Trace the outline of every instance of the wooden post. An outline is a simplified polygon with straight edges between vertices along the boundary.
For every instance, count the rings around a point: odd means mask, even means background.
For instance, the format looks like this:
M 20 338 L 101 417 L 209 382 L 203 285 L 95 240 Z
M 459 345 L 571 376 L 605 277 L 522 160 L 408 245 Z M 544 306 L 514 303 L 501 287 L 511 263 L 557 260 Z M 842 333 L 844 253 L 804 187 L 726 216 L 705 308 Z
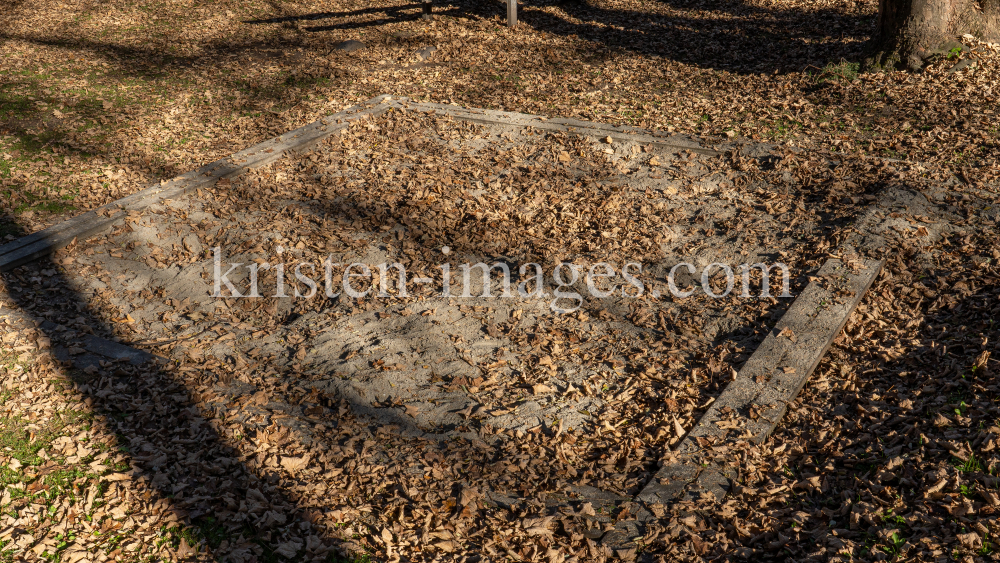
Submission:
M 422 16 L 421 16 L 423 20 L 433 20 L 432 13 L 432 0 L 423 0 L 422 10 Z
M 515 27 L 517 24 L 517 0 L 507 0 L 507 25 L 510 27 Z

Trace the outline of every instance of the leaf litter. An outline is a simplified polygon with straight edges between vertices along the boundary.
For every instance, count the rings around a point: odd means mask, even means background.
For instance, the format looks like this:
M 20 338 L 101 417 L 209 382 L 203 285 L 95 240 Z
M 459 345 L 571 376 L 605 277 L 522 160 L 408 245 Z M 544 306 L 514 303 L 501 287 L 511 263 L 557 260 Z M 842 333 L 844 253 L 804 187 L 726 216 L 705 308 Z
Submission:
M 557 194 L 607 167 L 606 152 L 591 151 L 600 166 L 586 167 L 587 140 L 577 141 L 578 176 L 559 170 L 552 143 L 573 148 L 571 139 L 546 137 L 523 143 L 545 154 L 549 200 L 537 202 L 528 222 L 496 200 L 531 187 L 506 188 L 500 174 L 479 180 L 469 171 L 441 174 L 444 152 L 397 151 L 395 165 L 386 133 L 436 132 L 435 143 L 489 133 L 483 127 L 400 114 L 371 129 L 362 124 L 301 160 L 284 161 L 209 190 L 186 202 L 170 202 L 124 223 L 118 230 L 56 255 L 56 270 L 19 270 L 16 301 L 38 318 L 64 318 L 68 343 L 89 331 L 85 319 L 61 313 L 70 303 L 38 302 L 20 291 L 32 276 L 70 287 L 112 324 L 113 338 L 141 342 L 167 360 L 155 370 L 100 365 L 77 372 L 87 389 L 111 389 L 101 402 L 133 414 L 116 431 L 133 436 L 149 415 L 161 419 L 165 407 L 195 415 L 190 444 L 210 426 L 231 451 L 225 483 L 211 472 L 191 482 L 181 468 L 149 470 L 178 454 L 157 451 L 158 441 L 136 440 L 151 452 L 137 460 L 156 491 L 194 489 L 174 502 L 193 523 L 210 514 L 224 524 L 229 539 L 186 549 L 222 554 L 325 553 L 334 537 L 340 550 L 382 557 L 482 553 L 528 559 L 554 551 L 563 557 L 600 558 L 608 554 L 586 534 L 591 520 L 579 515 L 557 520 L 544 500 L 583 484 L 633 495 L 721 386 L 739 359 L 722 345 L 669 330 L 643 331 L 642 317 L 625 308 L 616 321 L 633 325 L 630 331 L 599 324 L 602 309 L 558 317 L 545 307 L 534 313 L 547 330 L 492 320 L 489 303 L 424 305 L 418 297 L 341 301 L 207 300 L 209 247 L 245 243 L 245 258 L 278 256 L 276 246 L 288 249 L 287 266 L 337 250 L 346 258 L 393 246 L 407 256 L 408 271 L 426 274 L 447 241 L 459 256 L 497 256 L 544 261 L 554 256 L 595 260 L 633 255 L 650 263 L 669 255 L 670 244 L 651 255 L 648 245 L 602 249 L 600 227 L 574 231 L 575 254 L 557 245 L 561 238 L 516 236 L 518 229 L 565 230 Z M 330 323 L 440 318 L 450 306 L 460 319 L 474 319 L 478 338 L 505 339 L 509 359 L 471 357 L 467 371 L 422 379 L 439 387 L 463 388 L 465 401 L 447 404 L 452 413 L 420 422 L 421 413 L 439 411 L 432 401 L 406 405 L 405 393 L 380 393 L 377 380 L 406 367 L 335 344 L 344 357 L 318 363 L 309 353 Z M 707 527 L 703 519 L 678 516 L 695 535 L 667 526 L 671 506 L 643 541 L 650 551 L 670 557 L 698 556 L 745 541 L 747 549 L 781 552 L 802 535 L 780 527 L 778 517 L 757 518 L 766 506 L 746 494 L 787 500 L 789 494 L 829 492 L 833 477 L 794 473 L 789 464 L 805 455 L 798 438 L 776 438 L 740 452 L 741 486 L 721 510 L 736 530 L 757 530 L 751 535 Z M 881 162 L 851 162 L 830 168 L 789 152 L 777 166 L 755 164 L 734 151 L 722 159 L 745 175 L 730 180 L 766 208 L 774 197 L 801 215 L 818 200 L 846 219 L 859 214 L 853 198 L 867 196 L 858 185 L 831 190 L 841 176 L 866 169 L 895 177 Z M 965 226 L 943 223 L 930 205 L 918 213 L 938 242 L 895 224 L 907 221 L 897 211 L 883 215 L 879 231 L 925 264 L 951 256 L 950 241 L 975 249 Z M 495 412 L 561 395 L 608 395 L 586 418 L 593 422 L 569 428 L 561 419 L 504 428 Z M 630 214 L 629 199 L 704 202 L 690 183 L 683 192 L 653 196 L 609 188 L 624 200 L 611 211 L 605 197 L 594 203 L 607 226 Z M 804 268 L 818 267 L 843 233 L 809 229 L 810 251 L 794 256 Z M 587 359 L 581 352 L 587 338 L 603 330 L 629 348 L 595 347 L 613 352 Z M 640 348 L 705 352 L 653 369 Z M 946 200 L 976 208 L 979 196 L 934 192 L 929 187 L 925 201 Z M 746 326 L 759 327 L 770 301 L 760 299 L 761 312 L 740 303 Z M 491 151 L 511 151 L 495 141 L 461 157 L 497 162 Z M 497 232 L 510 232 L 510 244 L 475 226 L 478 216 L 495 218 Z M 387 150 L 383 158 L 362 158 L 348 167 L 355 146 Z M 425 160 L 438 174 L 421 178 L 405 155 Z M 451 341 L 456 364 L 472 343 Z M 785 433 L 806 427 L 794 408 Z M 407 435 L 408 419 L 378 417 L 387 412 L 406 414 L 418 422 Z M 335 172 L 351 177 L 355 187 L 325 180 Z M 317 539 L 287 525 L 304 518 Z M 572 380 L 567 366 L 602 376 Z M 140 265 L 174 283 L 158 286 Z M 816 389 L 829 389 L 831 375 L 818 375 Z M 989 366 L 989 356 L 977 351 L 974 365 Z M 838 363 L 837 377 L 845 378 L 853 367 Z M 974 230 L 984 245 L 994 231 Z M 702 301 L 690 310 L 726 306 Z M 410 185 L 394 177 L 401 173 L 416 176 Z M 972 225 L 996 219 L 971 214 Z M 684 305 L 663 299 L 646 307 Z M 115 255 L 133 265 L 114 268 Z M 799 181 L 783 191 L 791 171 Z M 575 211 L 585 218 L 586 195 Z M 191 272 L 198 285 L 180 283 Z M 856 543 L 868 550 L 886 543 Z M 145 235 L 158 244 L 136 244 Z M 859 334 L 852 321 L 845 336 Z M 829 357 L 817 373 L 829 373 Z M 274 293 L 265 280 L 260 291 Z M 351 388 L 373 395 L 351 395 Z
M 325 36 L 282 24 L 238 27 L 276 46 L 247 54 L 279 65 L 243 67 L 238 56 L 223 63 L 245 71 L 245 83 L 227 83 L 203 71 L 220 63 L 201 43 L 227 32 L 248 4 L 215 15 L 188 10 L 197 21 L 177 28 L 182 6 L 171 4 L 152 35 L 127 26 L 154 16 L 109 4 L 85 27 L 72 24 L 71 46 L 114 23 L 117 42 L 149 46 L 152 37 L 180 48 L 170 88 L 129 97 L 122 58 L 80 52 L 74 60 L 33 33 L 65 34 L 58 25 L 28 30 L 39 17 L 62 23 L 68 11 L 37 8 L 5 15 L 15 36 L 3 46 L 10 68 L 33 76 L 12 91 L 43 110 L 55 105 L 51 120 L 4 122 L 2 178 L 5 212 L 30 232 L 60 219 L 59 200 L 86 210 L 375 94 L 386 92 L 478 106 L 603 120 L 726 138 L 732 133 L 780 143 L 774 168 L 732 153 L 725 165 L 746 172 L 763 212 L 826 213 L 833 217 L 798 223 L 804 243 L 788 253 L 804 271 L 815 267 L 843 242 L 865 237 L 841 226 L 871 220 L 889 252 L 889 267 L 773 438 L 738 454 L 742 476 L 733 496 L 720 506 L 666 507 L 641 542 L 647 554 L 668 560 L 709 558 L 834 559 L 989 557 L 995 550 L 991 386 L 996 363 L 996 217 L 990 183 L 995 169 L 995 46 L 967 40 L 977 64 L 970 70 L 948 73 L 955 61 L 942 58 L 919 75 L 885 73 L 852 75 L 851 66 L 829 67 L 807 47 L 788 56 L 790 68 L 770 73 L 781 52 L 755 54 L 753 73 L 726 68 L 718 57 L 739 60 L 723 49 L 701 49 L 701 62 L 678 55 L 655 59 L 612 41 L 634 38 L 630 21 L 602 25 L 601 39 L 538 28 L 507 31 L 485 14 L 393 25 L 419 29 L 417 39 L 392 36 L 388 25 L 355 58 L 311 56 L 328 48 Z M 19 308 L 64 326 L 65 348 L 85 357 L 82 336 L 94 331 L 126 341 L 159 341 L 172 362 L 152 370 L 114 363 L 66 369 L 63 361 L 45 361 L 46 339 L 35 324 L 4 328 L 17 360 L 4 366 L 10 412 L 29 414 L 49 401 L 86 411 L 98 402 L 97 424 L 46 428 L 66 434 L 54 463 L 84 468 L 71 493 L 56 492 L 50 527 L 22 494 L 51 460 L 15 455 L 7 465 L 24 477 L 10 484 L 9 543 L 23 553 L 122 559 L 152 552 L 165 559 L 216 556 L 239 560 L 274 556 L 322 559 L 333 548 L 387 559 L 484 556 L 528 560 L 600 560 L 607 554 L 588 536 L 586 519 L 544 508 L 544 494 L 589 479 L 625 493 L 693 417 L 663 409 L 664 436 L 611 417 L 600 439 L 582 429 L 541 426 L 492 441 L 405 438 L 354 414 L 354 404 L 281 377 L 290 368 L 244 354 L 214 359 L 206 350 L 229 334 L 245 342 L 266 335 L 276 311 L 234 312 L 207 335 L 198 324 L 217 315 L 178 300 L 158 331 L 121 297 L 110 312 L 98 286 L 85 292 L 112 331 L 45 297 L 60 294 L 79 249 L 68 249 L 53 266 L 5 278 Z M 557 364 L 571 332 L 558 326 L 560 334 L 541 336 L 534 376 Z M 192 260 L 196 246 L 180 239 L 150 256 L 155 268 Z M 409 41 L 442 42 L 436 63 L 406 67 Z M 558 258 L 542 230 L 518 249 L 526 256 Z M 544 7 L 574 30 L 588 30 L 592 16 L 560 7 Z M 440 218 L 427 233 L 452 241 L 457 218 L 429 205 Z M 538 224 L 562 230 L 559 204 L 537 202 Z M 79 443 L 124 444 L 130 451 L 96 460 Z M 475 203 L 462 221 L 485 221 L 506 207 Z M 488 499 L 488 490 L 512 491 L 529 501 L 505 508 Z M 830 13 L 872 15 L 875 4 L 830 3 Z M 175 443 L 168 413 L 200 421 Z M 68 133 L 39 152 L 29 142 L 48 129 Z M 596 234 L 583 231 L 577 253 L 602 251 Z M 92 520 L 69 516 L 78 504 L 108 528 L 95 535 Z M 824 29 L 808 28 L 825 50 L 840 48 Z M 704 354 L 694 362 L 726 361 L 722 374 L 739 359 Z M 797 25 L 807 27 L 826 5 L 805 10 Z M 846 17 L 847 38 L 864 36 L 862 25 Z M 221 439 L 203 452 L 190 446 L 214 434 Z M 745 9 L 765 14 L 786 7 L 772 2 Z M 350 228 L 364 229 L 375 220 L 358 213 Z M 908 190 L 922 193 L 931 206 L 899 196 Z M 555 160 L 573 163 L 568 139 Z M 67 376 L 65 392 L 43 384 Z M 118 485 L 99 494 L 102 474 Z M 895 163 L 870 157 L 875 154 L 912 159 Z M 101 113 L 90 114 L 86 104 L 97 97 Z M 697 90 L 697 96 L 678 96 L 671 88 Z M 138 470 L 117 470 L 117 463 L 137 463 Z M 718 15 L 706 9 L 690 19 L 710 18 Z M 549 379 L 524 384 L 557 388 Z M 858 211 L 877 203 L 874 218 Z M 477 420 L 475 409 L 454 423 Z M 471 239 L 469 249 L 493 242 Z M 675 24 L 665 33 L 690 33 Z M 702 347 L 696 335 L 682 344 Z M 222 531 L 205 519 L 216 514 Z M 99 69 L 83 83 L 79 73 Z

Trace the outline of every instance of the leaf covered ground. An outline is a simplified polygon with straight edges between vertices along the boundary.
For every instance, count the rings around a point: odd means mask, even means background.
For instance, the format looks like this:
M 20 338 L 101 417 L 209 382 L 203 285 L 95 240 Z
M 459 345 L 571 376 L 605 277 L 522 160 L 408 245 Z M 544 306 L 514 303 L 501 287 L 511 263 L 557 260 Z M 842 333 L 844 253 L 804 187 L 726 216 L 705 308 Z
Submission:
M 417 6 L 373 3 L 357 4 L 246 2 L 232 4 L 91 2 L 29 4 L 8 1 L 4 3 L 0 97 L 0 175 L 5 213 L 29 231 L 54 220 L 53 216 L 93 207 L 384 92 L 471 107 L 502 108 L 541 115 L 573 117 L 704 135 L 737 135 L 805 146 L 945 163 L 955 170 L 997 160 L 996 47 L 967 40 L 972 50 L 935 62 L 922 74 L 888 73 L 858 74 L 856 59 L 874 21 L 874 2 L 744 2 L 713 9 L 700 3 L 605 2 L 523 6 L 518 29 L 504 27 L 498 6 L 477 3 L 440 5 L 434 23 L 419 20 Z M 369 48 L 349 53 L 332 49 L 344 39 L 362 40 Z M 438 47 L 425 61 L 416 54 L 424 46 Z M 952 74 L 959 57 L 972 64 Z
M 384 92 L 424 100 L 633 125 L 718 139 L 745 138 L 775 143 L 777 159 L 766 166 L 735 153 L 699 161 L 709 169 L 739 173 L 749 209 L 781 220 L 780 234 L 803 242 L 787 255 L 806 272 L 871 225 L 880 225 L 879 245 L 859 245 L 863 254 L 887 260 L 882 274 L 770 441 L 735 452 L 741 480 L 722 505 L 669 506 L 630 555 L 661 560 L 979 560 L 995 556 L 998 506 L 997 316 L 1000 301 L 995 180 L 997 47 L 968 40 L 970 50 L 937 60 L 921 74 L 858 73 L 856 61 L 876 13 L 873 2 L 749 2 L 728 4 L 601 2 L 521 6 L 522 25 L 511 31 L 501 21 L 502 3 L 440 5 L 434 23 L 417 20 L 418 7 L 385 3 L 5 3 L 0 34 L 0 237 L 23 235 Z M 484 439 L 417 440 L 356 414 L 349 400 L 304 385 L 295 358 L 306 335 L 276 326 L 273 305 L 211 317 L 166 295 L 136 297 L 177 311 L 154 328 L 119 303 L 122 293 L 80 288 L 76 258 L 90 246 L 82 241 L 49 261 L 4 275 L 0 368 L 3 379 L 0 551 L 8 560 L 422 560 L 599 561 L 609 556 L 593 538 L 593 506 L 545 507 L 545 497 L 584 482 L 629 493 L 696 416 L 703 397 L 660 406 L 655 424 L 644 419 L 661 384 L 655 372 L 635 369 L 663 349 L 700 346 L 694 329 L 631 310 L 627 321 L 675 339 L 633 343 L 602 359 L 625 374 L 594 430 L 541 425 Z M 427 168 L 410 197 L 395 199 L 382 172 L 372 169 L 353 186 L 322 178 L 360 158 L 337 146 L 303 162 L 287 161 L 206 193 L 218 218 L 233 210 L 267 212 L 254 194 L 336 201 L 350 228 L 376 230 L 387 216 L 417 218 L 434 249 L 467 235 L 455 248 L 491 255 L 512 250 L 543 258 L 605 252 L 642 255 L 640 218 L 671 210 L 620 205 L 608 228 L 576 228 L 558 199 L 526 191 L 522 204 L 486 198 L 457 211 L 433 202 L 433 179 L 480 180 L 466 170 Z M 567 326 L 513 333 L 535 378 L 521 382 L 522 394 L 567 393 L 549 378 L 579 342 L 577 319 L 561 319 Z M 707 347 L 689 364 L 666 362 L 657 369 L 686 375 L 710 397 L 745 357 L 739 351 Z M 103 360 L 82 362 L 91 333 L 155 352 L 173 361 L 141 366 Z M 274 332 L 288 339 L 271 342 L 289 361 L 239 356 L 206 361 L 204 350 L 231 339 L 247 349 Z M 153 269 L 188 267 L 198 254 L 181 240 L 147 256 Z M 475 238 L 470 222 L 538 227 L 519 238 Z M 295 214 L 284 216 L 282 245 L 311 247 L 319 233 L 288 226 Z M 764 225 L 713 219 L 693 231 L 762 229 Z M 604 157 L 584 144 L 546 137 L 584 160 Z M 352 139 L 371 158 L 380 133 L 363 128 Z M 342 39 L 361 39 L 368 47 L 348 54 L 331 48 Z M 558 175 L 543 178 L 569 199 L 573 185 Z M 510 506 L 488 496 L 498 490 L 527 500 Z M 481 173 L 487 187 L 500 180 L 500 167 Z M 471 131 L 448 123 L 439 130 L 459 136 Z M 663 166 L 683 176 L 687 161 Z M 578 202 L 588 214 L 604 200 Z M 415 55 L 425 45 L 439 48 L 425 58 Z

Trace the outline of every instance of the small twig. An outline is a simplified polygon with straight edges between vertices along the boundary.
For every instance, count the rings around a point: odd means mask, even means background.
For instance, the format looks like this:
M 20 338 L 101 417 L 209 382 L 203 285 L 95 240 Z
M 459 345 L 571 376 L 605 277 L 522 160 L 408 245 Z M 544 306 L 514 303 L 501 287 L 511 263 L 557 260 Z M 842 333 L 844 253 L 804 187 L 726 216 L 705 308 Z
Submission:
M 162 340 L 152 340 L 136 342 L 131 344 L 133 346 L 158 346 L 179 341 L 186 340 L 199 336 L 205 333 L 207 331 L 202 331 L 191 335 Z

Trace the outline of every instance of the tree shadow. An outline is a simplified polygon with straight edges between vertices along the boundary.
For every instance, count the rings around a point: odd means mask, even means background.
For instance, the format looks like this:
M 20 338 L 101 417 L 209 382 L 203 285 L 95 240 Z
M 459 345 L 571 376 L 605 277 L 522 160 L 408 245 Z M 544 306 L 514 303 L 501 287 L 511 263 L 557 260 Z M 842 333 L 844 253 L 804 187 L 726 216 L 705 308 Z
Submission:
M 152 502 L 162 501 L 196 532 L 191 549 L 218 548 L 222 542 L 243 549 L 246 555 L 273 561 L 284 538 L 274 537 L 266 525 L 237 511 L 242 503 L 269 504 L 268 508 L 282 512 L 307 534 L 317 531 L 296 504 L 241 460 L 246 458 L 229 444 L 234 438 L 219 422 L 206 420 L 206 414 L 194 404 L 197 391 L 178 373 L 144 351 L 122 342 L 104 312 L 92 310 L 87 298 L 76 291 L 63 275 L 66 267 L 49 257 L 0 273 L 0 278 L 16 308 L 16 315 L 35 322 L 42 336 L 49 338 L 56 367 L 92 405 L 93 412 L 105 419 L 118 437 L 118 447 L 132 458 L 131 486 L 153 492 Z M 0 217 L 8 232 L 20 234 L 13 219 Z M 319 545 L 311 555 L 334 553 L 332 544 Z M 181 535 L 171 537 L 177 548 Z M 179 554 L 183 559 L 194 551 Z
M 574 59 L 607 60 L 623 53 L 634 53 L 740 73 L 800 71 L 809 67 L 821 68 L 827 61 L 855 58 L 868 31 L 870 15 L 853 15 L 826 9 L 815 11 L 773 10 L 734 1 L 716 7 L 727 18 L 690 16 L 695 5 L 678 0 L 659 2 L 648 11 L 607 9 L 596 3 L 563 4 L 561 10 L 542 10 L 550 4 L 535 2 L 523 3 L 522 23 L 543 32 L 585 38 L 595 46 L 593 52 L 578 51 L 572 55 L 544 53 L 530 64 L 537 70 L 555 69 Z M 178 70 L 191 69 L 207 58 L 225 62 L 249 58 L 258 63 L 281 61 L 292 67 L 273 76 L 248 78 L 218 72 L 212 81 L 240 100 L 234 110 L 248 116 L 273 111 L 275 101 L 283 101 L 290 86 L 336 85 L 354 80 L 353 71 L 321 56 L 328 53 L 328 45 L 307 41 L 303 37 L 319 32 L 380 26 L 418 16 L 419 2 L 355 10 L 289 15 L 250 21 L 246 25 L 273 26 L 275 31 L 270 38 L 208 40 L 199 55 L 173 55 L 161 49 L 85 38 L 0 33 L 0 41 L 22 41 L 45 47 L 87 52 L 113 65 L 113 76 L 142 77 L 151 89 L 172 87 Z M 12 134 L 31 152 L 43 146 L 60 146 L 72 152 L 81 151 L 70 138 L 79 132 L 80 120 L 97 129 L 110 126 L 100 101 L 86 96 L 67 102 L 76 122 L 55 116 L 43 102 L 58 102 L 56 94 L 36 95 L 33 101 L 12 94 L 12 86 L 29 78 L 18 77 L 0 84 L 0 128 Z M 503 14 L 503 2 L 463 2 L 451 2 L 442 14 L 493 18 Z M 376 21 L 356 21 L 294 29 L 284 28 L 299 21 L 316 21 L 384 15 L 389 15 Z M 174 173 L 166 159 L 153 159 L 160 175 Z M 378 40 L 409 44 L 415 42 L 385 37 Z M 840 40 L 823 40 L 839 30 Z M 510 88 L 512 84 L 501 81 L 496 88 Z M 284 12 L 287 8 L 276 4 L 275 11 Z M 662 14 L 659 6 L 672 10 Z M 43 135 L 31 132 L 42 128 Z
M 690 2 L 661 1 L 674 13 L 667 15 L 641 11 L 605 9 L 596 3 L 567 3 L 562 8 L 572 20 L 555 15 L 552 11 L 524 10 L 521 18 L 524 23 L 539 30 L 580 37 L 614 50 L 664 58 L 700 67 L 742 73 L 781 72 L 801 72 L 812 66 L 821 67 L 831 60 L 854 59 L 861 53 L 861 43 L 870 33 L 872 15 L 848 14 L 830 9 L 803 12 L 795 10 L 772 10 L 737 2 L 729 2 L 713 7 L 713 12 L 723 12 L 727 17 L 697 17 L 691 13 L 705 6 Z M 831 30 L 838 30 L 840 37 L 831 37 Z
M 354 24 L 332 25 L 317 27 L 305 27 L 306 31 L 321 31 L 337 29 L 351 29 L 376 26 L 404 21 L 419 19 L 421 12 L 424 3 L 415 3 L 398 6 L 392 6 L 365 8 L 356 10 L 336 12 L 323 12 L 300 15 L 281 16 L 263 19 L 247 20 L 242 23 L 250 25 L 272 24 L 363 16 L 365 15 L 384 14 L 385 18 Z M 440 14 L 457 13 L 454 9 L 446 11 L 436 12 Z
M 143 95 L 175 87 L 180 72 L 194 67 L 202 56 L 174 56 L 155 49 L 123 45 L 112 42 L 58 37 L 14 36 L 0 31 L 0 41 L 24 41 L 38 46 L 85 52 L 114 63 L 108 75 L 118 82 L 138 77 L 146 81 L 142 92 L 134 96 L 90 90 L 74 96 L 42 88 L 48 77 L 40 70 L 0 78 L 0 134 L 13 136 L 11 161 L 0 159 L 0 179 L 6 178 L 19 161 L 33 161 L 53 155 L 75 155 L 88 159 L 104 157 L 127 170 L 148 178 L 171 177 L 182 172 L 169 153 L 170 146 L 157 146 L 157 142 L 127 145 L 111 153 L 103 139 L 123 125 L 125 112 L 150 103 Z M 218 86 L 240 100 L 233 110 L 244 115 L 273 115 L 273 134 L 280 134 L 288 128 L 274 111 L 284 109 L 280 104 L 290 87 L 307 87 L 353 80 L 350 72 L 329 64 L 314 69 L 303 54 L 285 52 L 265 39 L 210 44 L 207 49 L 222 59 L 249 58 L 257 62 L 290 61 L 305 71 L 287 71 L 274 76 L 248 78 L 233 76 L 219 79 Z M 73 210 L 72 194 L 65 198 L 45 197 L 31 190 L 1 192 L 18 210 L 33 209 L 55 213 Z
M 456 440 L 448 424 L 441 425 L 439 436 L 415 427 L 412 420 L 393 408 L 381 409 L 378 422 L 351 413 L 371 408 L 371 402 L 356 402 L 337 394 L 271 396 L 269 402 L 255 402 L 254 373 L 242 378 L 238 366 L 193 362 L 185 367 L 151 357 L 147 346 L 134 342 L 113 311 L 95 309 L 85 292 L 64 274 L 73 267 L 67 259 L 88 246 L 84 240 L 75 247 L 0 274 L 17 312 L 37 321 L 39 333 L 50 340 L 57 365 L 118 435 L 118 447 L 127 452 L 135 469 L 131 476 L 135 487 L 146 487 L 192 529 L 203 544 L 191 548 L 242 552 L 246 560 L 277 561 L 279 556 L 311 560 L 342 561 L 336 553 L 386 553 L 377 539 L 386 524 L 370 512 L 357 512 L 356 506 L 375 506 L 378 514 L 399 509 L 399 498 L 410 499 L 414 492 L 401 484 L 365 489 L 366 475 L 360 474 L 354 482 L 362 485 L 356 500 L 340 489 L 334 495 L 342 504 L 306 498 L 299 491 L 319 474 L 356 466 L 390 466 L 402 472 L 447 471 L 450 464 L 468 464 L 469 470 L 442 481 L 451 507 L 446 517 L 479 520 L 496 506 L 549 511 L 530 490 L 539 486 L 555 492 L 554 484 L 576 473 L 568 465 L 534 466 L 536 481 L 526 482 L 512 474 L 504 437 L 484 441 Z M 247 439 L 262 444 L 286 434 L 292 436 L 281 455 L 302 455 L 301 445 L 311 447 L 315 472 L 290 477 L 264 453 L 249 456 L 231 444 Z M 468 475 L 493 486 L 476 486 L 477 500 L 468 505 Z M 355 542 L 336 531 L 347 520 L 362 537 Z M 299 377 L 295 369 L 280 368 L 275 376 L 294 385 Z M 650 468 L 622 463 L 643 483 Z M 565 528 L 567 534 L 588 530 L 591 524 L 582 520 Z M 528 443 L 549 440 L 552 429 L 522 439 Z M 24 235 L 11 218 L 1 217 L 12 235 Z M 607 499 L 607 505 L 614 514 L 628 498 Z M 330 432 L 321 437 L 312 424 L 318 424 Z M 355 517 L 329 516 L 342 510 Z M 207 395 L 219 398 L 207 408 Z M 285 422 L 277 422 L 280 410 L 286 415 Z M 406 435 L 420 434 L 420 441 Z M 289 413 L 297 422 L 286 421 Z
M 788 498 L 759 501 L 763 515 L 779 522 L 744 545 L 785 557 L 805 557 L 823 545 L 831 552 L 863 558 L 870 554 L 897 553 L 908 559 L 930 559 L 928 544 L 941 540 L 951 529 L 976 530 L 992 522 L 991 511 L 968 511 L 957 517 L 951 507 L 954 501 L 987 508 L 995 497 L 1000 463 L 994 444 L 999 436 L 996 379 L 1000 369 L 996 304 L 1000 291 L 1000 270 L 994 265 L 959 264 L 968 254 L 993 248 L 992 234 L 975 234 L 970 247 L 957 239 L 938 250 L 963 258 L 942 262 L 928 260 L 918 246 L 904 245 L 890 253 L 883 273 L 817 370 L 774 437 L 776 444 L 790 445 L 796 452 L 769 469 L 776 481 L 783 471 L 822 476 L 822 486 L 805 490 Z M 807 517 L 794 523 L 778 517 L 791 509 Z M 974 551 L 953 540 L 943 548 Z M 766 479 L 755 486 L 773 486 Z
M 662 0 L 652 6 L 665 6 L 668 12 L 609 9 L 596 2 L 522 2 L 519 22 L 542 32 L 582 38 L 611 51 L 661 57 L 686 64 L 738 73 L 799 72 L 811 67 L 820 68 L 830 61 L 855 60 L 863 53 L 863 42 L 868 39 L 874 24 L 874 14 L 828 9 L 811 10 L 771 9 L 736 1 L 713 6 L 713 11 L 722 15 L 699 17 L 693 13 L 705 6 L 693 2 Z M 418 9 L 419 3 L 402 6 L 284 16 L 245 22 L 257 25 L 387 14 L 386 18 L 302 27 L 303 31 L 318 32 L 342 29 L 372 28 L 415 18 L 406 11 Z M 487 19 L 503 17 L 505 4 L 501 2 L 472 2 L 461 0 L 450 2 L 447 10 L 435 11 L 438 15 L 463 15 Z M 547 8 L 559 4 L 562 14 Z

